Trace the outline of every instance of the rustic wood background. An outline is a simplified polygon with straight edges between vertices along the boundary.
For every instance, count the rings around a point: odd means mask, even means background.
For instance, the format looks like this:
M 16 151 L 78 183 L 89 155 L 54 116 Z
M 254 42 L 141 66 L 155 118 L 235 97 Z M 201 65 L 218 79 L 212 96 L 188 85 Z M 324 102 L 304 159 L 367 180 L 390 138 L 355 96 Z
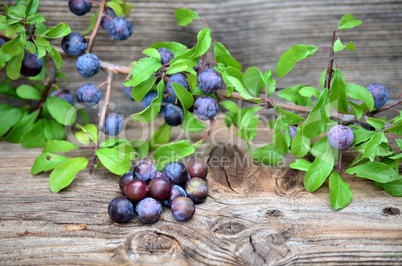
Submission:
M 220 118 L 213 140 L 199 150 L 197 156 L 209 161 L 210 173 L 207 179 L 210 186 L 210 195 L 205 203 L 199 204 L 192 220 L 188 222 L 177 222 L 168 209 L 164 209 L 162 216 L 154 225 L 143 225 L 137 217 L 123 225 L 112 223 L 107 214 L 108 203 L 118 194 L 118 177 L 99 168 L 92 176 L 87 171 L 79 173 L 70 187 L 57 194 L 50 192 L 47 181 L 48 174 L 30 175 L 30 168 L 42 149 L 23 149 L 18 145 L 0 141 L 0 264 L 214 264 L 268 264 L 272 265 L 324 263 L 382 264 L 402 264 L 402 200 L 391 196 L 377 188 L 371 181 L 345 176 L 354 193 L 353 202 L 345 209 L 335 212 L 330 207 L 327 182 L 316 193 L 309 193 L 303 187 L 303 174 L 287 167 L 295 159 L 288 155 L 280 167 L 256 167 L 239 164 L 238 160 L 248 156 L 243 143 L 233 137 L 235 129 L 226 130 Z M 332 30 L 345 13 L 350 13 L 363 22 L 358 28 L 339 32 L 344 43 L 354 40 L 356 52 L 345 51 L 337 54 L 337 62 L 347 81 L 365 86 L 375 82 L 383 84 L 389 89 L 391 102 L 401 90 L 402 1 L 351 0 L 337 1 L 300 1 L 228 0 L 224 1 L 190 0 L 175 1 L 161 0 L 157 1 L 137 1 L 130 20 L 134 25 L 133 37 L 123 42 L 114 42 L 105 31 L 101 30 L 96 40 L 94 52 L 103 60 L 124 66 L 142 57 L 141 51 L 157 41 L 178 41 L 191 46 L 195 44 L 197 33 L 203 25 L 198 21 L 186 27 L 177 27 L 174 15 L 175 9 L 183 7 L 193 9 L 208 19 L 214 38 L 226 45 L 233 55 L 245 67 L 256 66 L 263 70 L 274 69 L 281 54 L 293 45 L 301 43 L 323 45 L 330 43 Z M 311 58 L 301 62 L 285 77 L 278 80 L 279 89 L 303 83 L 317 86 L 320 75 L 327 65 L 328 53 L 322 50 Z M 75 32 L 85 30 L 91 13 L 79 18 L 69 12 L 66 1 L 41 1 L 40 12 L 45 15 L 51 25 L 67 21 Z M 140 105 L 127 100 L 121 89 L 124 76 L 118 76 L 114 79 L 112 98 L 116 111 L 128 115 L 141 109 Z M 61 86 L 74 91 L 85 82 L 100 84 L 106 79 L 104 73 L 85 81 L 76 73 L 75 62 L 66 59 L 63 69 L 70 79 L 71 84 L 61 81 Z M 128 138 L 138 139 L 143 130 L 138 123 L 128 123 L 126 134 Z M 273 132 L 257 133 L 255 145 L 269 141 Z M 75 151 L 68 156 L 90 156 L 89 152 Z M 216 158 L 229 161 L 223 166 L 217 166 L 213 163 Z M 96 121 L 97 108 L 88 111 Z M 11 102 L 9 98 L 0 95 L 0 102 Z M 172 138 L 183 137 L 176 128 Z M 0 69 L 0 83 L 5 77 L 5 71 Z M 201 133 L 191 135 L 192 140 L 202 137 Z M 352 154 L 346 154 L 346 162 L 351 158 Z

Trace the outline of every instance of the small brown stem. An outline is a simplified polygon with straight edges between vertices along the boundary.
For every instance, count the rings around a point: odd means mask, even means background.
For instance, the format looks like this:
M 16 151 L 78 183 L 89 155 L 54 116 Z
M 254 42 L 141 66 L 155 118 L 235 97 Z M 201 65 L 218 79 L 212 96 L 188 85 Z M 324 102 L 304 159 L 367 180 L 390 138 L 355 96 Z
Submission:
M 341 172 L 342 162 L 342 158 L 343 150 L 339 149 L 338 152 L 339 150 L 338 155 L 339 153 L 338 157 L 338 161 L 337 170 L 340 174 Z
M 93 29 L 89 38 L 89 42 L 88 44 L 87 51 L 90 53 L 92 49 L 95 39 L 96 38 L 103 15 L 106 5 L 107 0 L 102 0 L 102 2 L 99 6 L 98 16 Z
M 330 87 L 332 75 L 333 70 L 334 56 L 334 44 L 336 40 L 336 29 L 333 30 L 333 35 L 331 44 L 330 49 L 330 54 L 328 66 L 325 79 L 325 88 L 328 88 L 330 91 Z
M 43 105 L 47 98 L 55 80 L 57 72 L 57 68 L 56 68 L 55 64 L 53 64 L 51 69 L 49 69 L 49 75 L 47 83 L 45 88 L 43 92 L 42 91 L 42 96 L 36 108 L 34 109 L 38 110 L 41 110 L 43 106 Z

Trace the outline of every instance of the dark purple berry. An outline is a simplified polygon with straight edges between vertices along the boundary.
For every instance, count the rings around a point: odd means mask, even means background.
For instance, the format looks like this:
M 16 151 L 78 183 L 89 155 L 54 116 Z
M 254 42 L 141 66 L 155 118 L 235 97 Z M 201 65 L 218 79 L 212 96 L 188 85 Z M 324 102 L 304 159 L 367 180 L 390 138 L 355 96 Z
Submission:
M 161 64 L 165 64 L 170 63 L 170 62 L 174 57 L 173 53 L 168 49 L 166 48 L 160 48 L 158 49 L 157 49 L 161 56 Z
M 190 198 L 181 196 L 174 199 L 171 206 L 173 216 L 178 220 L 181 221 L 185 221 L 190 220 L 193 216 L 195 212 L 195 205 L 193 201 Z
M 292 142 L 296 134 L 297 130 L 297 126 L 291 125 L 289 125 L 289 134 L 291 138 L 291 140 Z
M 388 98 L 388 92 L 386 88 L 380 84 L 376 83 L 372 83 L 374 84 L 370 84 L 367 88 L 372 95 L 374 99 L 374 108 L 379 108 L 383 106 L 386 102 Z
M 140 201 L 146 197 L 148 193 L 148 189 L 147 184 L 143 181 L 138 179 L 134 179 L 126 185 L 125 190 L 126 197 L 130 200 L 136 202 Z
M 186 167 L 191 178 L 196 177 L 197 177 L 201 178 L 205 180 L 207 176 L 208 172 L 208 168 L 207 164 L 203 161 L 194 159 L 194 160 L 189 161 Z
M 25 53 L 22 63 L 20 71 L 21 75 L 25 76 L 26 77 L 32 77 L 37 75 L 41 72 L 43 65 L 42 59 L 38 59 L 38 54 L 34 53 Z
M 335 148 L 342 150 L 349 148 L 352 144 L 354 140 L 354 134 L 352 130 L 350 128 L 343 125 L 336 125 L 329 130 L 328 135 L 328 139 L 330 144 Z
M 167 125 L 172 126 L 172 127 L 177 126 L 182 124 L 184 120 L 184 112 L 182 107 L 181 106 L 177 106 L 172 104 L 168 104 L 164 109 L 164 119 Z
M 216 115 L 218 111 L 218 106 L 216 101 L 214 98 L 207 96 L 201 96 L 195 101 L 194 106 L 194 112 L 200 120 L 213 120 Z
M 78 102 L 81 103 L 87 107 L 90 107 L 96 104 L 100 101 L 101 97 L 101 92 L 98 87 L 92 84 L 88 83 L 80 87 L 77 92 L 76 97 Z
M 136 212 L 139 218 L 145 223 L 153 223 L 160 217 L 162 210 L 162 206 L 156 199 L 149 197 L 147 197 L 139 202 L 136 207 Z
M 133 172 L 134 178 L 142 180 L 147 183 L 148 183 L 153 179 L 156 177 L 157 171 L 155 165 L 152 164 L 145 161 L 139 161 L 134 167 Z
M 149 107 L 154 99 L 157 98 L 158 94 L 158 92 L 156 91 L 151 91 L 149 92 L 144 96 L 143 101 L 143 107 L 145 108 Z
M 70 11 L 76 15 L 81 16 L 89 12 L 91 8 L 92 5 L 90 4 L 88 0 L 69 0 L 69 7 Z
M 134 215 L 134 207 L 130 200 L 129 200 L 125 197 L 119 197 L 114 199 L 109 203 L 108 210 L 109 215 L 113 221 L 120 223 L 124 223 L 130 220 Z
M 52 92 L 50 96 L 55 97 L 57 97 L 68 102 L 72 105 L 73 105 L 74 99 L 73 95 L 68 91 L 70 90 L 64 89 L 59 89 L 61 90 L 56 90 L 53 92 Z
M 172 95 L 168 93 L 164 93 L 163 97 L 162 98 L 162 107 L 161 111 L 164 107 L 165 108 L 166 105 L 171 104 L 175 104 L 176 99 L 177 98 Z M 169 96 L 165 96 L 167 95 L 169 94 Z
M 125 95 L 126 95 L 128 99 L 133 100 L 134 100 L 132 96 L 132 93 L 133 87 L 129 87 L 123 86 L 123 90 Z
M 194 201 L 194 203 L 199 203 L 204 202 L 208 195 L 208 186 L 205 180 L 201 178 L 195 177 L 188 180 L 185 186 L 185 190 L 188 197 Z
M 182 196 L 186 197 L 187 195 L 183 188 L 177 185 L 173 185 L 172 187 L 171 194 L 169 198 L 169 199 L 163 201 L 164 205 L 171 207 L 171 205 L 174 199 L 178 197 Z
M 6 43 L 7 41 L 0 37 L 0 47 L 1 49 L 2 45 Z
M 119 115 L 115 113 L 108 113 L 105 118 L 104 124 L 103 131 L 106 135 L 115 135 L 119 134 L 122 130 L 124 126 L 124 122 L 122 117 Z
M 124 40 L 128 39 L 131 35 L 133 30 L 132 24 L 129 21 L 122 17 L 115 17 L 113 21 L 109 23 L 108 30 L 111 37 L 116 40 Z
M 157 178 L 156 176 L 149 184 L 149 195 L 155 199 L 158 200 L 162 200 L 160 201 L 166 200 L 170 197 L 172 188 L 172 185 L 170 181 L 162 177 Z
M 122 175 L 119 180 L 119 186 L 122 193 L 124 194 L 126 193 L 125 188 L 127 184 L 131 182 L 134 178 L 133 176 L 133 172 L 131 171 L 129 171 Z
M 214 93 L 220 88 L 222 80 L 221 76 L 216 70 L 212 69 L 199 70 L 197 80 L 198 78 L 198 85 L 201 90 L 206 93 Z
M 102 17 L 100 25 L 102 28 L 107 30 L 110 24 L 115 17 L 116 19 L 116 15 L 114 11 L 114 10 L 107 6 L 104 12 L 104 16 Z
M 65 53 L 72 56 L 79 56 L 83 54 L 87 48 L 87 41 L 83 35 L 77 32 L 71 32 L 69 35 L 65 36 L 62 40 L 62 48 Z
M 189 175 L 187 170 L 183 163 L 179 162 L 171 162 L 167 164 L 166 164 L 162 172 L 163 177 L 170 180 L 172 184 L 178 185 L 183 187 L 186 183 L 189 178 Z
M 199 62 L 200 63 L 196 66 L 192 68 L 197 72 L 199 72 L 202 68 L 203 60 L 201 59 L 200 58 Z M 210 69 L 213 67 L 207 62 L 204 69 Z
M 77 59 L 76 66 L 77 70 L 82 77 L 88 78 L 92 77 L 98 73 L 100 69 L 100 61 L 98 57 L 96 55 L 92 54 L 84 54 Z
M 172 82 L 178 84 L 182 86 L 188 90 L 190 90 L 190 88 L 185 76 L 183 74 L 179 73 L 172 75 L 166 85 L 166 88 L 171 95 L 176 98 L 177 96 L 173 88 Z

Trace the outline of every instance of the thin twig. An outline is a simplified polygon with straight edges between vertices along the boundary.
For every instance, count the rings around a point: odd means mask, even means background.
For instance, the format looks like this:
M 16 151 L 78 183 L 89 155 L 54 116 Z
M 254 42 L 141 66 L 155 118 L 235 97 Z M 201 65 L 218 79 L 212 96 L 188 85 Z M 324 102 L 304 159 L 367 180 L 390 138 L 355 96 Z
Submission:
M 49 69 L 49 74 L 47 83 L 45 88 L 43 92 L 42 91 L 42 96 L 36 108 L 34 109 L 38 110 L 41 110 L 43 106 L 43 105 L 46 100 L 53 85 L 54 84 L 57 72 L 57 69 L 55 64 L 53 64 L 51 69 Z
M 96 38 L 103 15 L 106 5 L 107 0 L 102 0 L 102 2 L 99 6 L 98 14 L 97 19 L 95 23 L 94 27 L 89 38 L 89 42 L 87 47 L 87 51 L 90 53 L 92 49 L 95 39 Z

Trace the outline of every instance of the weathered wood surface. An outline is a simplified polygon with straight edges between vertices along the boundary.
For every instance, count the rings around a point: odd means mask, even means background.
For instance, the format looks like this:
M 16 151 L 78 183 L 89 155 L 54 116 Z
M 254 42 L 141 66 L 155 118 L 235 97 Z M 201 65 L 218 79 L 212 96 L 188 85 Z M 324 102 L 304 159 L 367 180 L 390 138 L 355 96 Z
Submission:
M 107 204 L 118 195 L 118 177 L 100 169 L 90 176 L 87 172 L 80 172 L 70 187 L 58 194 L 50 193 L 47 181 L 48 174 L 30 175 L 30 168 L 42 149 L 24 149 L 17 145 L 0 141 L 0 264 L 199 264 L 309 264 L 313 263 L 398 264 L 402 264 L 402 200 L 391 196 L 377 188 L 371 181 L 347 176 L 345 180 L 351 185 L 354 195 L 351 205 L 337 212 L 332 211 L 329 203 L 327 183 L 315 193 L 309 193 L 303 187 L 303 174 L 285 167 L 295 158 L 286 157 L 283 167 L 255 167 L 238 163 L 247 155 L 235 136 L 235 132 L 226 130 L 221 119 L 211 143 L 206 147 L 199 149 L 199 156 L 209 161 L 211 175 L 207 176 L 211 194 L 205 203 L 198 205 L 196 214 L 191 221 L 182 223 L 175 220 L 166 208 L 159 221 L 152 225 L 144 225 L 136 218 L 124 225 L 113 223 L 108 217 Z M 389 90 L 391 99 L 401 92 L 402 18 L 402 1 L 269 1 L 265 0 L 239 1 L 192 1 L 135 1 L 136 8 L 129 20 L 134 23 L 134 35 L 127 41 L 117 43 L 117 50 L 112 48 L 116 43 L 102 30 L 96 40 L 94 51 L 103 60 L 118 64 L 127 64 L 142 57 L 141 51 L 156 41 L 177 41 L 194 46 L 197 31 L 203 26 L 198 22 L 183 28 L 176 25 L 174 10 L 181 7 L 192 8 L 208 19 L 215 39 L 225 44 L 235 58 L 247 67 L 256 66 L 263 70 L 274 69 L 281 54 L 293 45 L 301 43 L 320 45 L 329 43 L 332 30 L 344 13 L 350 13 L 364 24 L 351 31 L 340 32 L 344 43 L 353 40 L 356 45 L 356 52 L 345 51 L 339 54 L 338 63 L 347 81 L 365 86 L 374 82 L 383 83 Z M 283 88 L 299 84 L 318 85 L 318 80 L 327 63 L 328 52 L 320 51 L 313 57 L 299 64 L 285 77 L 278 81 L 278 87 Z M 40 9 L 51 25 L 68 21 L 75 32 L 87 28 L 89 16 L 77 17 L 68 12 L 66 1 L 42 1 Z M 117 111 L 127 116 L 141 108 L 127 100 L 121 90 L 124 75 L 114 79 L 112 100 Z M 100 84 L 106 78 L 102 72 L 93 78 L 84 80 L 76 73 L 75 62 L 66 60 L 62 70 L 70 77 L 71 84 L 61 81 L 62 86 L 74 91 L 85 82 Z M 140 125 L 131 121 L 127 126 L 127 138 L 137 139 L 141 134 Z M 255 145 L 272 140 L 272 132 L 257 133 Z M 74 151 L 69 156 L 90 156 L 90 152 Z M 201 139 L 202 134 L 191 134 L 193 140 Z M 5 76 L 5 71 L 0 70 L 0 83 Z M 93 108 L 90 112 L 93 119 L 98 110 Z M 218 160 L 226 163 L 223 167 L 215 165 Z M 8 98 L 0 96 L 0 102 L 9 102 Z M 175 129 L 174 137 L 181 133 Z
M 47 180 L 48 174 L 30 175 L 30 168 L 36 156 L 40 154 L 41 149 L 23 149 L 19 145 L 0 142 L 0 264 L 153 264 L 184 265 L 191 264 L 260 265 L 265 264 L 274 265 L 324 263 L 387 264 L 402 264 L 402 198 L 395 198 L 380 190 L 370 181 L 346 175 L 345 181 L 349 183 L 354 193 L 351 205 L 337 212 L 332 211 L 328 197 L 328 183 L 314 193 L 307 192 L 303 187 L 303 174 L 286 166 L 295 158 L 286 157 L 282 167 L 264 167 L 250 164 L 248 155 L 243 148 L 234 145 L 236 141 L 227 136 L 236 133 L 232 130 L 214 131 L 214 141 L 200 148 L 197 156 L 208 161 L 210 172 L 207 178 L 211 193 L 205 202 L 196 206 L 196 213 L 190 222 L 179 222 L 174 219 L 169 209 L 165 208 L 160 219 L 153 225 L 142 224 L 136 216 L 126 224 L 115 224 L 107 214 L 108 203 L 115 197 L 119 196 L 118 177 L 98 168 L 92 176 L 86 171 L 80 172 L 70 186 L 57 194 L 50 192 Z M 90 156 L 91 152 L 79 150 L 68 153 L 69 156 Z M 266 142 L 270 134 L 258 133 L 256 143 Z M 140 135 L 141 127 L 129 129 L 128 135 Z M 223 121 L 219 119 L 217 129 L 224 128 Z M 203 134 L 197 134 L 192 138 L 199 139 Z M 350 155 L 345 157 L 345 162 L 351 161 Z M 173 137 L 177 137 L 179 132 L 175 131 Z

